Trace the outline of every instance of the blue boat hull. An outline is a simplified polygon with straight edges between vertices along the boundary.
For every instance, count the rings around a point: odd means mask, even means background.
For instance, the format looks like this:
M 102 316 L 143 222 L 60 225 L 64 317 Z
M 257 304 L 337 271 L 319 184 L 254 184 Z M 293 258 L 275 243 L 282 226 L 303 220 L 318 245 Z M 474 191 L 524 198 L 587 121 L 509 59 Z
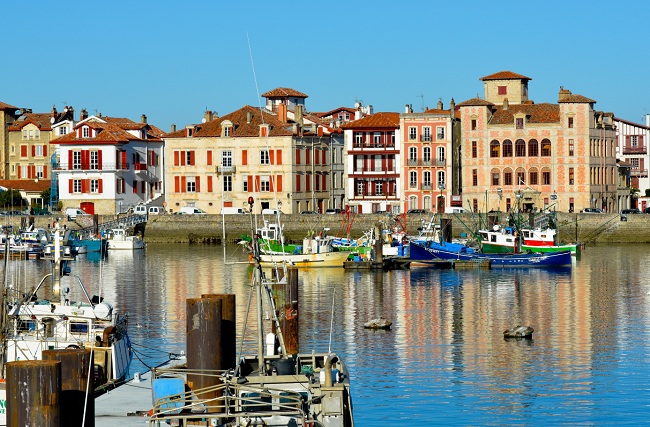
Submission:
M 566 251 L 550 253 L 531 253 L 509 254 L 486 254 L 478 252 L 474 249 L 458 244 L 442 242 L 444 243 L 439 243 L 431 241 L 425 242 L 410 242 L 410 256 L 411 260 L 417 260 L 428 261 L 436 259 L 470 261 L 474 260 L 479 261 L 489 260 L 492 267 L 565 267 L 572 265 L 572 257 L 570 251 Z

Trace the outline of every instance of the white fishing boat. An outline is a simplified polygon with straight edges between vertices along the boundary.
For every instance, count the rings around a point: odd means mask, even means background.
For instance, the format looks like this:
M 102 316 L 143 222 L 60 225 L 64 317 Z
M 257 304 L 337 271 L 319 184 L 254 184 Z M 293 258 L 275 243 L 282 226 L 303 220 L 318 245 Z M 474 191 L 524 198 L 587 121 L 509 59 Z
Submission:
M 144 249 L 146 245 L 144 241 L 141 236 L 128 233 L 127 229 L 123 228 L 117 228 L 111 230 L 110 236 L 108 239 L 108 250 L 137 250 Z
M 262 271 L 259 241 L 252 239 L 253 257 L 255 264 L 251 293 L 257 301 L 257 346 L 255 354 L 246 355 L 240 350 L 237 367 L 227 371 L 218 371 L 171 369 L 153 369 L 154 406 L 149 421 L 149 426 L 170 425 L 186 425 L 193 420 L 201 419 L 202 425 L 227 426 L 269 426 L 282 427 L 311 426 L 354 427 L 349 373 L 341 358 L 333 352 L 288 354 L 272 293 L 272 287 L 279 283 L 267 281 Z M 219 376 L 219 384 L 192 390 L 187 381 L 187 375 L 200 375 Z M 271 332 L 271 325 L 265 325 L 264 313 L 271 313 L 275 333 Z M 156 398 L 156 388 L 167 390 L 167 395 Z M 270 331 L 265 334 L 265 327 Z
M 264 253 L 260 255 L 260 261 L 261 265 L 267 267 L 280 265 L 286 263 L 287 265 L 299 267 L 343 267 L 344 263 L 349 256 L 349 252 L 341 251 L 336 251 L 332 243 L 332 239 L 327 237 L 316 236 L 304 238 L 302 245 L 297 253 L 283 253 L 279 252 L 271 253 Z
M 127 316 L 117 314 L 111 305 L 98 296 L 90 297 L 79 276 L 72 277 L 61 286 L 61 277 L 69 274 L 69 262 L 73 259 L 68 247 L 62 247 L 58 226 L 56 224 L 54 245 L 45 247 L 43 258 L 51 261 L 52 272 L 44 276 L 39 283 L 26 292 L 9 281 L 9 260 L 5 256 L 4 273 L 4 298 L 0 306 L 2 323 L 0 330 L 0 375 L 5 378 L 6 363 L 21 360 L 41 360 L 43 350 L 55 350 L 73 348 L 88 348 L 93 350 L 92 363 L 95 393 L 117 386 L 125 379 L 131 360 L 131 346 L 127 331 Z M 71 301 L 71 290 L 73 285 L 79 285 L 84 301 Z M 6 387 L 3 379 L 0 383 L 0 408 L 6 408 Z M 0 425 L 6 425 L 4 410 L 0 412 Z M 3 250 L 8 251 L 8 242 Z

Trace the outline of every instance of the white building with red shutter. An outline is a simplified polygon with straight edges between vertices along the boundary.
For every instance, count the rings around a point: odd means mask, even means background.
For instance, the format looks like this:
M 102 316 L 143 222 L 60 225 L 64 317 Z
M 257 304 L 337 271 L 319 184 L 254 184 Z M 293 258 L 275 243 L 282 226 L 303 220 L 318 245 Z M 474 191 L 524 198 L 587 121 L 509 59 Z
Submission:
M 616 154 L 617 159 L 621 160 L 630 165 L 630 183 L 631 187 L 639 190 L 641 198 L 638 208 L 643 209 L 650 206 L 646 195 L 646 191 L 650 191 L 650 180 L 648 172 L 650 164 L 650 153 L 647 146 L 650 142 L 650 114 L 645 114 L 645 124 L 636 123 L 616 117 L 614 119 L 617 139 Z
M 61 208 L 79 207 L 90 214 L 112 214 L 126 211 L 130 207 L 140 203 L 151 203 L 162 204 L 161 198 L 164 194 L 163 172 L 164 144 L 160 137 L 163 132 L 154 126 L 148 124 L 144 115 L 139 123 L 126 118 L 103 117 L 100 115 L 87 117 L 82 113 L 81 119 L 73 128 L 71 132 L 50 142 L 55 153 L 52 178 L 58 181 L 58 196 Z

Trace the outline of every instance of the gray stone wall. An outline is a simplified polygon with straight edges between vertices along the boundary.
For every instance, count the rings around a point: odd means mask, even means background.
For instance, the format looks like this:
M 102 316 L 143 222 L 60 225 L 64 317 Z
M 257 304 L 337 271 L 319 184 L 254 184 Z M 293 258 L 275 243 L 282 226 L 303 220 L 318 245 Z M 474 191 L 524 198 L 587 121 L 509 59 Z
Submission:
M 558 227 L 561 241 L 570 242 L 595 243 L 650 243 L 650 215 L 628 215 L 624 222 L 619 214 L 580 214 L 558 213 Z M 162 215 L 150 217 L 145 228 L 145 241 L 152 243 L 220 243 L 224 237 L 221 215 Z M 291 242 L 298 242 L 310 231 L 317 233 L 325 228 L 329 228 L 328 234 L 333 235 L 345 236 L 346 230 L 342 215 L 296 215 L 283 215 L 282 219 L 285 229 L 285 237 Z M 225 223 L 225 239 L 229 242 L 238 242 L 242 235 L 251 233 L 251 221 L 256 218 L 248 215 L 227 215 L 222 219 Z M 385 215 L 359 214 L 353 221 L 350 234 L 352 238 L 357 238 L 380 222 L 396 226 L 397 222 Z M 453 235 L 457 237 L 462 233 L 469 233 L 468 229 L 476 223 L 476 217 L 470 214 L 450 215 Z M 425 215 L 411 214 L 406 218 L 407 233 L 415 235 L 417 231 L 429 218 Z M 49 216 L 36 216 L 34 219 L 36 226 L 46 228 L 54 219 Z M 3 224 L 11 224 L 15 227 L 20 227 L 21 221 L 19 217 L 3 218 Z M 80 228 L 82 224 L 62 218 L 61 224 L 73 229 Z M 100 216 L 99 221 L 112 220 L 115 216 Z M 257 220 L 260 224 L 263 217 L 257 216 Z

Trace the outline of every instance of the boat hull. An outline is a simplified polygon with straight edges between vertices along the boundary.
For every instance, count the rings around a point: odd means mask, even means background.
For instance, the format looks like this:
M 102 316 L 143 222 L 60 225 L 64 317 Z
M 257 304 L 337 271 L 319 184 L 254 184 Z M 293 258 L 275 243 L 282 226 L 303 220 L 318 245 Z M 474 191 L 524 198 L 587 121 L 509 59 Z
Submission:
M 328 252 L 324 253 L 300 254 L 260 254 L 260 264 L 265 267 L 274 266 L 285 262 L 289 265 L 297 267 L 308 267 L 312 268 L 317 267 L 342 267 L 349 256 L 349 252 Z
M 522 244 L 522 251 L 527 251 L 535 253 L 550 253 L 564 251 L 571 251 L 572 255 L 576 255 L 580 252 L 579 245 L 575 244 L 554 245 L 550 246 L 544 245 L 532 245 Z
M 145 242 L 140 239 L 130 239 L 126 240 L 108 240 L 108 250 L 137 250 L 145 248 Z
M 488 254 L 477 252 L 470 248 L 460 245 L 431 242 L 411 242 L 410 247 L 411 260 L 429 261 L 436 259 L 470 261 L 483 261 L 488 260 L 492 267 L 564 267 L 572 265 L 571 251 L 567 251 L 548 253 L 493 254 Z

